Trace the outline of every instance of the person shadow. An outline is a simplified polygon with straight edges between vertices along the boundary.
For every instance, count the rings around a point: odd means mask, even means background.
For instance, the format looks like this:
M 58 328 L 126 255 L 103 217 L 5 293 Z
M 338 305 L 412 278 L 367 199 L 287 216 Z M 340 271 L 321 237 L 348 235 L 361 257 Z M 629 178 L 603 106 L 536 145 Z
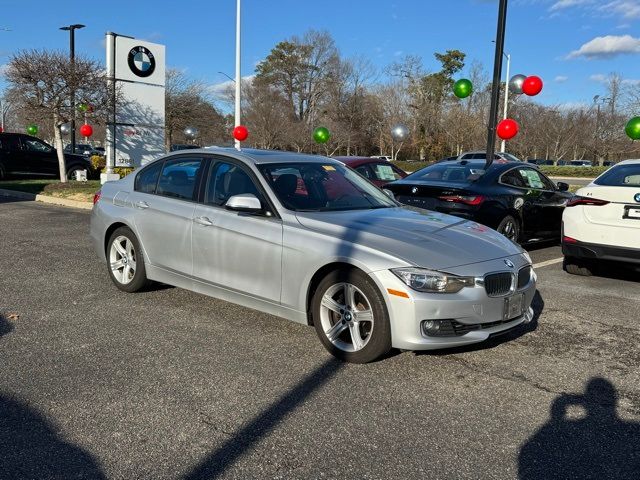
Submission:
M 9 333 L 13 330 L 13 326 L 5 317 L 1 312 L 0 314 L 0 337 L 1 337 Z
M 37 412 L 22 402 L 9 396 L 0 393 L 0 479 L 84 479 L 101 480 L 106 478 L 97 461 L 87 452 L 60 437 L 58 429 Z
M 543 426 L 522 446 L 519 456 L 519 476 L 520 480 L 585 479 L 614 479 L 619 480 L 640 478 L 640 423 L 622 420 L 617 414 L 616 408 L 618 399 L 618 394 L 613 384 L 604 378 L 594 377 L 587 384 L 584 394 L 563 394 L 554 400 L 551 406 L 549 421 Z

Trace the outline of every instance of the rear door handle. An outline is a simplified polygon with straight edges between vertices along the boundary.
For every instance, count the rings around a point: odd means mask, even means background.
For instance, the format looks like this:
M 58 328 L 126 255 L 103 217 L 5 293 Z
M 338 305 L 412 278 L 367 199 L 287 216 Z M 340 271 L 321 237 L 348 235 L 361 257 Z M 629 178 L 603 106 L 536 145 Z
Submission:
M 204 216 L 199 216 L 201 217 L 195 217 L 194 220 L 195 223 L 205 226 L 213 226 L 214 224 L 208 217 Z
M 134 204 L 136 208 L 143 209 L 145 209 L 149 207 L 149 206 L 146 202 L 142 201 L 139 201 Z

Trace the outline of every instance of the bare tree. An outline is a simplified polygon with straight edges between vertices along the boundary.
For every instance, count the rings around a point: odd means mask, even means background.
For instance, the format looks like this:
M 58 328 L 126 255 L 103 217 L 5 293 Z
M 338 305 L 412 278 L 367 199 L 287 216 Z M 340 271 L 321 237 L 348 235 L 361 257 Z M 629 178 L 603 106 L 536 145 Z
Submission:
M 25 113 L 48 120 L 53 129 L 60 171 L 60 181 L 67 182 L 67 175 L 60 126 L 70 120 L 73 114 L 70 101 L 72 91 L 76 92 L 76 98 L 92 107 L 95 115 L 105 114 L 109 105 L 109 95 L 104 68 L 96 62 L 81 56 L 76 57 L 74 65 L 70 64 L 68 56 L 62 52 L 42 50 L 21 51 L 10 58 L 5 78 L 9 84 L 9 95 L 13 98 L 17 98 L 25 108 Z

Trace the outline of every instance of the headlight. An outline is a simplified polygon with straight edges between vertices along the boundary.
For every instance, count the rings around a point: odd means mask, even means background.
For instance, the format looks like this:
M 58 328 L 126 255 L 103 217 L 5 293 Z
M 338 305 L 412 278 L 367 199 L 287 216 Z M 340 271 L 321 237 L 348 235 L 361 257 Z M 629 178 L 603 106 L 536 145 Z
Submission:
M 408 267 L 410 268 L 400 268 L 390 270 L 403 281 L 406 285 L 415 290 L 423 292 L 436 293 L 455 293 L 466 287 L 473 287 L 475 284 L 475 277 L 463 277 L 420 268 Z
M 529 253 L 526 251 L 524 249 L 522 253 L 527 262 L 531 264 L 533 263 Z

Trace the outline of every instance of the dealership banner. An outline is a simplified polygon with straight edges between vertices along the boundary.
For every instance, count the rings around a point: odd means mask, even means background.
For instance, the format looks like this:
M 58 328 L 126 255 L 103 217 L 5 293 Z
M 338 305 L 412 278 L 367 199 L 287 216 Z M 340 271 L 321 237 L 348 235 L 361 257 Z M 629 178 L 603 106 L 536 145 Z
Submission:
M 114 96 L 115 109 L 111 115 L 107 132 L 107 160 L 111 166 L 136 167 L 149 162 L 165 152 L 164 140 L 165 108 L 165 46 L 109 32 L 106 35 L 107 65 L 108 77 L 111 84 L 115 85 Z

